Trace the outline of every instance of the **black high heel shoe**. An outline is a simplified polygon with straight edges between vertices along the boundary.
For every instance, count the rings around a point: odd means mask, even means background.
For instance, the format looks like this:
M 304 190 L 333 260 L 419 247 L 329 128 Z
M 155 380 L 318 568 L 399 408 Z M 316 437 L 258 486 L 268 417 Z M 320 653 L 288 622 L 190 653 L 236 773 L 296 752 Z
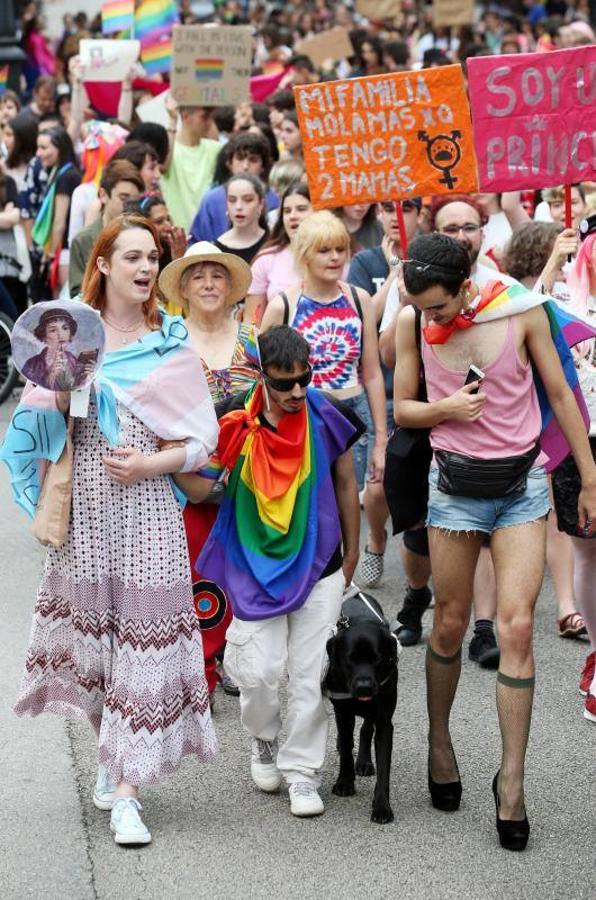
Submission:
M 503 820 L 499 818 L 500 804 L 500 800 L 497 787 L 499 774 L 498 771 L 493 780 L 492 789 L 495 801 L 496 813 L 496 826 L 501 846 L 505 849 L 512 851 L 522 851 L 526 848 L 529 838 L 530 828 L 527 816 L 522 820 Z
M 430 752 L 429 749 L 428 768 L 428 786 L 432 804 L 434 808 L 447 812 L 453 812 L 458 810 L 460 805 L 462 793 L 462 784 L 459 775 L 459 771 L 455 754 L 451 747 L 458 777 L 458 781 L 447 783 L 438 783 L 433 780 L 431 775 Z

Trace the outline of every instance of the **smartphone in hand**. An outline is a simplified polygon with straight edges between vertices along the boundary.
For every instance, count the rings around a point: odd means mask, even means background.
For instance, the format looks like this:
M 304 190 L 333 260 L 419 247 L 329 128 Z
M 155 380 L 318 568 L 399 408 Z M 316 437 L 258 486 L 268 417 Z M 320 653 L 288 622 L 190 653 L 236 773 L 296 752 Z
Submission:
M 485 373 L 479 368 L 474 365 L 470 365 L 464 384 L 467 385 L 477 381 L 482 382 L 485 377 Z M 472 391 L 470 393 L 474 394 L 478 393 L 480 385 Z

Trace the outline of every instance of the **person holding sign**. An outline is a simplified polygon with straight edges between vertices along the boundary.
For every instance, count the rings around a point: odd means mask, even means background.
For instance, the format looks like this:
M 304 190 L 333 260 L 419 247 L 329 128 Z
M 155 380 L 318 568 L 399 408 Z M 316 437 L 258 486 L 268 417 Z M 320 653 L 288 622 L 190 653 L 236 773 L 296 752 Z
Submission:
M 465 247 L 444 234 L 423 236 L 412 242 L 404 269 L 405 288 L 423 315 L 421 350 L 417 348 L 414 308 L 406 307 L 399 316 L 396 335 L 395 420 L 405 427 L 428 428 L 435 461 L 429 473 L 428 525 L 436 608 L 426 659 L 429 742 L 428 784 L 433 807 L 447 812 L 459 809 L 462 787 L 449 729 L 449 719 L 461 669 L 461 648 L 470 615 L 474 574 L 484 535 L 491 534 L 491 552 L 496 572 L 500 664 L 497 679 L 497 707 L 502 739 L 501 764 L 493 783 L 499 841 L 506 850 L 524 850 L 530 831 L 524 800 L 524 766 L 534 691 L 534 664 L 532 650 L 533 612 L 543 577 L 545 558 L 545 519 L 550 507 L 545 464 L 552 468 L 572 450 L 580 473 L 579 522 L 589 535 L 596 516 L 596 469 L 585 430 L 586 411 L 567 343 L 595 335 L 596 331 L 520 285 L 489 284 L 480 293 L 470 279 L 470 259 Z M 424 367 L 428 402 L 417 401 L 421 363 Z

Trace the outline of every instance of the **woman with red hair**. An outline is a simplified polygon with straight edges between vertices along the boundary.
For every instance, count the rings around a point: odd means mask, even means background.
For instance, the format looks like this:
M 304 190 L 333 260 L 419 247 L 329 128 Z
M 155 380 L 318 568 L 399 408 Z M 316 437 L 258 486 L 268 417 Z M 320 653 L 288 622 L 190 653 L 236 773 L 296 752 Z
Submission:
M 175 770 L 186 753 L 207 761 L 215 756 L 216 743 L 210 715 L 199 622 L 194 612 L 192 588 L 182 516 L 170 474 L 198 470 L 216 446 L 218 426 L 199 357 L 190 344 L 183 319 L 166 316 L 158 309 L 155 285 L 160 252 L 157 232 L 149 221 L 139 216 L 120 216 L 101 231 L 89 259 L 82 286 L 83 300 L 100 313 L 106 332 L 106 352 L 92 389 L 88 417 L 73 419 L 72 504 L 68 534 L 62 546 L 50 548 L 39 593 L 23 682 L 15 710 L 19 716 L 47 711 L 89 720 L 97 735 L 99 771 L 92 800 L 98 808 L 111 811 L 111 829 L 118 844 L 147 844 L 152 838 L 140 816 L 139 787 L 156 783 Z M 65 414 L 72 395 L 33 389 L 26 392 L 25 405 L 17 410 L 20 430 L 28 409 L 44 417 L 45 446 L 22 461 L 17 452 L 18 430 L 11 424 L 1 455 L 11 468 L 17 501 L 24 505 L 39 493 L 39 484 L 19 481 L 23 462 L 34 470 L 43 455 L 57 460 L 66 441 Z M 174 442 L 170 449 L 160 449 L 162 440 Z

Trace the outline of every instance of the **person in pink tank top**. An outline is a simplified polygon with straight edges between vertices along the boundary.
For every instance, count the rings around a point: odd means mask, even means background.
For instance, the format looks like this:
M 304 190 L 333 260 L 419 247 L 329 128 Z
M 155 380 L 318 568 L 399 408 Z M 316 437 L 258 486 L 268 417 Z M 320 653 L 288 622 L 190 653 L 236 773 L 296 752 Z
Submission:
M 421 360 L 416 341 L 414 307 L 406 307 L 397 319 L 394 397 L 396 423 L 407 428 L 429 428 L 434 455 L 429 475 L 428 529 L 435 596 L 435 616 L 426 659 L 429 742 L 428 785 L 434 807 L 449 812 L 459 808 L 462 787 L 449 730 L 449 719 L 461 669 L 461 648 L 470 616 L 474 572 L 483 540 L 488 534 L 496 574 L 498 633 L 501 654 L 497 682 L 497 707 L 502 739 L 501 767 L 493 782 L 500 845 L 509 850 L 524 850 L 530 835 L 522 784 L 534 689 L 532 641 L 534 607 L 541 587 L 545 561 L 545 525 L 549 504 L 544 455 L 540 448 L 541 414 L 536 391 L 535 370 L 563 437 L 564 452 L 572 451 L 583 483 L 578 505 L 580 524 L 589 533 L 596 518 L 596 471 L 580 409 L 564 373 L 541 299 L 519 286 L 490 285 L 480 295 L 470 280 L 470 258 L 464 248 L 449 236 L 433 233 L 413 240 L 403 271 L 407 293 L 422 315 Z M 429 402 L 417 400 L 422 363 Z M 471 365 L 482 374 L 466 385 Z

